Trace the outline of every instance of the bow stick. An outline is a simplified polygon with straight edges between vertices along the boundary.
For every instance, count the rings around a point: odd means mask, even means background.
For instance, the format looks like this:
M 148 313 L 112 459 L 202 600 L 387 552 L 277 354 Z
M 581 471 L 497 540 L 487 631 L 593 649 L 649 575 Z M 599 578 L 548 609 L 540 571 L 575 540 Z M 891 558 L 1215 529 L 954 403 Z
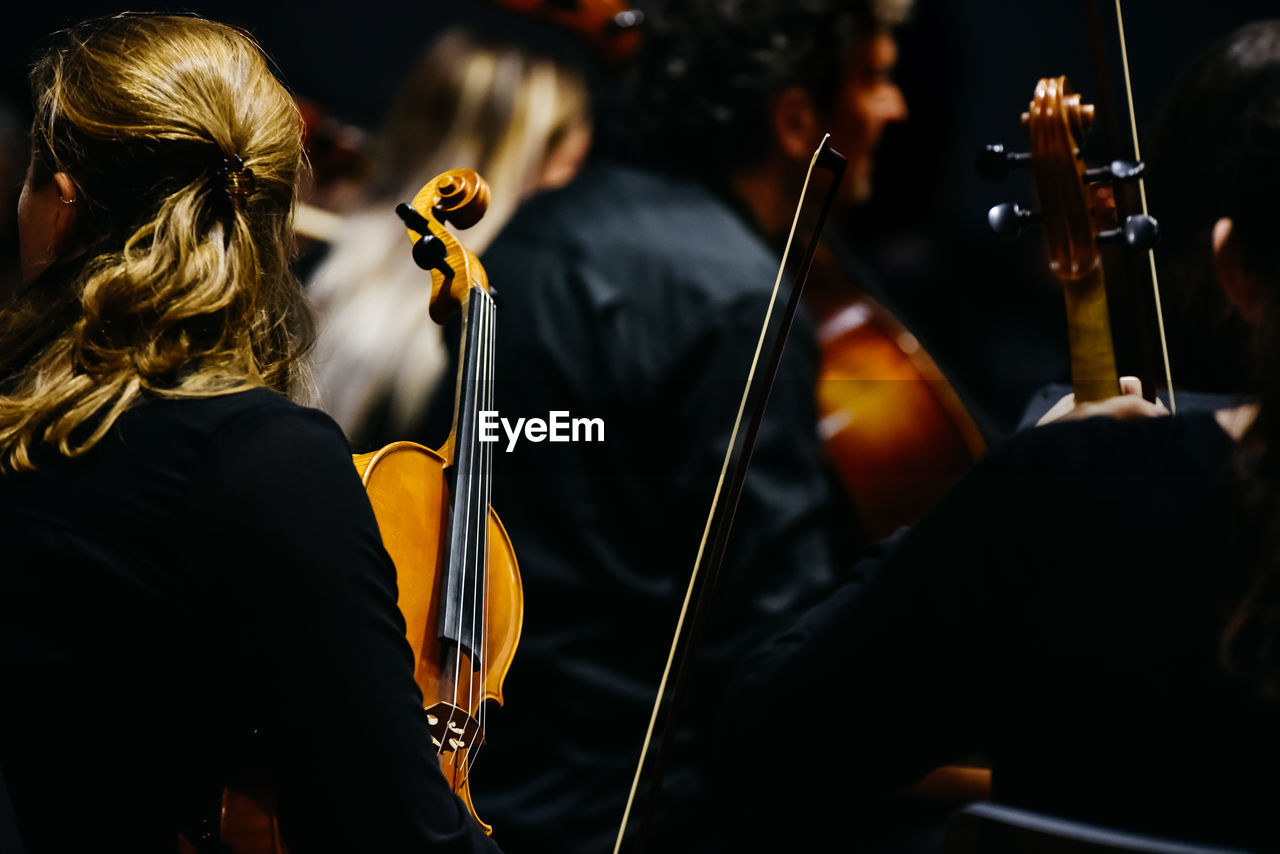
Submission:
M 1090 36 L 1090 45 L 1100 92 L 1098 102 L 1108 133 L 1109 148 L 1118 153 L 1124 148 L 1123 133 L 1112 94 L 1109 69 L 1102 43 L 1103 36 L 1098 0 L 1084 0 L 1086 23 Z M 1163 365 L 1164 380 L 1171 412 L 1176 413 L 1176 402 L 1162 311 L 1162 304 L 1153 247 L 1147 252 L 1155 326 L 1159 336 L 1159 351 Z M 1115 0 L 1115 17 L 1121 57 L 1134 162 L 1142 162 L 1138 134 L 1121 1 Z M 1149 317 L 1139 309 L 1134 309 L 1132 326 L 1144 334 L 1140 364 L 1145 368 L 1150 367 Z M 1143 175 L 1136 179 L 1142 216 L 1149 215 Z M 1125 252 L 1125 265 L 1135 283 L 1142 275 L 1130 262 L 1135 258 Z M 1144 370 L 1144 386 L 1154 400 L 1156 388 L 1150 373 Z M 1126 196 L 1117 191 L 1117 202 L 1121 204 Z M 1119 218 L 1123 221 L 1128 211 L 1121 207 Z M 1132 289 L 1135 293 L 1140 284 L 1135 284 Z
M 662 782 L 665 760 L 673 743 L 678 712 L 689 685 L 689 662 L 693 657 L 726 550 L 755 440 L 821 232 L 834 200 L 845 166 L 845 158 L 829 146 L 829 136 L 825 136 L 812 157 L 764 320 L 719 477 L 654 704 L 613 851 L 619 854 L 670 677 L 675 663 L 691 601 L 696 597 L 684 652 L 680 659 L 659 752 L 652 771 L 644 827 L 653 813 Z M 797 242 L 805 243 L 774 337 L 766 353 L 766 344 L 794 247 Z M 829 173 L 830 179 L 811 230 L 802 236 L 806 224 L 801 220 L 817 172 Z M 699 577 L 706 579 L 699 588 Z

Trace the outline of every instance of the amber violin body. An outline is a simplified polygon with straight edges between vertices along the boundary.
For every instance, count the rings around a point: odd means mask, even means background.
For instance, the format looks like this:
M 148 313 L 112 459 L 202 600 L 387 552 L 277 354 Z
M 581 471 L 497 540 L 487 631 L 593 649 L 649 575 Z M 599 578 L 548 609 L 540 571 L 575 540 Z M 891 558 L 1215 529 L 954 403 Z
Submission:
M 981 432 L 949 382 L 912 334 L 884 307 L 860 291 L 845 274 L 833 254 L 823 246 L 816 255 L 804 299 L 817 324 L 821 358 L 818 392 L 819 429 L 829 456 L 869 537 L 877 540 L 918 519 L 940 495 L 986 451 Z
M 468 775 L 469 759 L 482 741 L 483 731 L 466 747 L 459 737 L 466 733 L 465 721 L 481 721 L 483 704 L 488 700 L 503 703 L 502 684 L 514 658 L 523 622 L 523 591 L 514 549 L 496 513 L 489 509 L 486 585 L 480 605 L 486 609 L 483 667 L 476 667 L 470 657 L 438 639 L 443 582 L 442 537 L 450 505 L 444 458 L 419 444 L 399 442 L 354 458 L 379 523 L 383 542 L 396 567 L 400 606 L 415 659 L 415 680 L 423 694 L 425 710 L 437 721 L 429 720 L 446 780 L 486 831 L 491 829 L 478 818 L 471 801 Z M 449 706 L 458 708 L 450 729 Z M 442 709 L 432 716 L 431 708 Z

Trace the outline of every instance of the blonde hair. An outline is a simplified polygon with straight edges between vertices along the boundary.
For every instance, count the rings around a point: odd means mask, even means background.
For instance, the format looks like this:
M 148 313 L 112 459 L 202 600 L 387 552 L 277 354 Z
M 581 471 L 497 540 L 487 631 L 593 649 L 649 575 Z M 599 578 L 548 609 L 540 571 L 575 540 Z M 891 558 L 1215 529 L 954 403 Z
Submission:
M 31 77 L 35 106 L 30 181 L 42 186 L 56 172 L 66 172 L 75 184 L 78 207 L 71 254 L 31 284 L 0 326 L 0 434 L 0 468 L 30 469 L 32 446 L 46 441 L 67 457 L 79 456 L 98 442 L 122 412 L 146 393 L 166 397 L 205 397 L 257 386 L 288 390 L 296 378 L 295 363 L 311 336 L 302 294 L 288 266 L 292 232 L 291 210 L 303 161 L 300 117 L 291 97 L 271 73 L 257 44 L 239 30 L 195 17 L 126 14 L 90 21 L 66 31 L 35 65 Z M 233 200 L 226 177 L 238 159 L 252 174 L 246 193 Z
M 423 412 L 447 362 L 439 329 L 428 317 L 430 281 L 413 263 L 403 227 L 394 214 L 395 202 L 409 200 L 429 179 L 446 170 L 465 167 L 477 170 L 491 185 L 490 208 L 480 223 L 461 234 L 466 247 L 480 254 L 533 189 L 549 154 L 577 127 L 589 124 L 589 96 L 583 75 L 561 63 L 514 45 L 487 43 L 461 28 L 448 31 L 426 50 L 405 82 L 381 132 L 376 157 L 381 171 L 372 179 L 365 203 L 345 220 L 342 234 L 308 284 L 308 293 L 320 319 L 320 332 L 312 365 L 322 405 L 352 435 L 357 437 L 376 405 L 388 399 L 391 430 L 402 432 Z

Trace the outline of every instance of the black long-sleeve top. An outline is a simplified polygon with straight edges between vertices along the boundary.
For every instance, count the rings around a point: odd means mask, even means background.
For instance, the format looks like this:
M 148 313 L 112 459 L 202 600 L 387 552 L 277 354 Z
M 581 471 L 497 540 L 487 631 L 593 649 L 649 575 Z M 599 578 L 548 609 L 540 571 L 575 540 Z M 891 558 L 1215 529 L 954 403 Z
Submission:
M 994 798 L 1019 806 L 1123 828 L 1248 847 L 1280 848 L 1280 717 L 1249 679 L 1230 677 L 1219 654 L 1225 620 L 1239 591 L 1230 439 L 1207 412 L 1123 422 L 1100 418 L 1025 431 L 991 454 L 885 555 L 863 590 L 850 586 L 807 614 L 749 662 L 725 712 L 721 755 L 726 787 L 743 778 L 764 738 L 782 758 L 787 785 L 769 789 L 741 785 L 739 833 L 790 844 L 807 834 L 816 845 L 841 836 L 840 821 L 782 822 L 799 810 L 852 823 L 874 793 L 905 785 L 935 767 L 984 751 L 992 762 Z
M 446 787 L 431 746 L 396 598 L 396 578 L 340 431 L 328 418 L 263 389 L 198 400 L 146 400 L 125 413 L 100 443 L 78 460 L 41 451 L 35 472 L 0 475 L 0 755 L 25 843 L 31 851 L 174 851 L 178 832 L 199 830 L 189 823 L 235 756 L 245 751 L 242 735 L 255 730 L 279 785 L 281 827 L 292 852 L 470 852 L 494 850 Z

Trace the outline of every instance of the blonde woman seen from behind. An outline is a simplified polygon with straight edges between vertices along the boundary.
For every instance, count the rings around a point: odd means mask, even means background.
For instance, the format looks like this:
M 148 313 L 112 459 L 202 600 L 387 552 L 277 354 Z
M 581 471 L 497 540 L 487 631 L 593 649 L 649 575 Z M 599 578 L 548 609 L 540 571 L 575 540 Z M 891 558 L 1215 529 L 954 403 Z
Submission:
M 254 41 L 238 30 L 194 17 L 128 14 L 86 22 L 56 36 L 31 73 L 35 111 L 30 162 L 18 211 L 24 285 L 0 314 L 0 685 L 0 759 L 23 844 L 32 852 L 175 852 L 180 835 L 211 845 L 223 783 L 246 774 L 245 755 L 259 755 L 279 793 L 279 829 L 290 852 L 495 852 L 443 779 L 423 714 L 391 565 L 340 430 L 327 416 L 288 400 L 308 338 L 306 302 L 287 264 L 293 241 L 291 211 L 303 162 L 300 117 Z

